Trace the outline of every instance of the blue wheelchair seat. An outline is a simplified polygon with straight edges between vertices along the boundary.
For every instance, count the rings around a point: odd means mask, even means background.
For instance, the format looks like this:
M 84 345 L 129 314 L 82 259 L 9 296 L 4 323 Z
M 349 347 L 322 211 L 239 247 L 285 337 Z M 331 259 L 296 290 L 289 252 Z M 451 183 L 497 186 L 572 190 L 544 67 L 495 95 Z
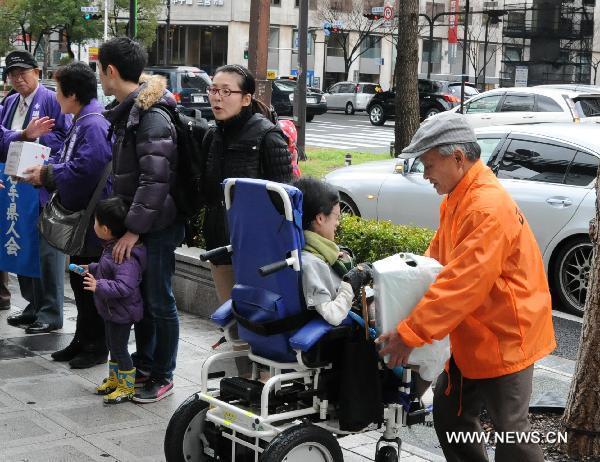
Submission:
M 305 242 L 301 224 L 302 204 L 302 194 L 296 187 L 255 179 L 229 179 L 224 182 L 235 284 L 229 301 L 220 307 L 212 316 L 212 320 L 223 327 L 235 319 L 238 324 L 238 333 L 241 339 L 247 342 L 254 354 L 279 362 L 296 362 L 295 350 L 308 351 L 333 327 L 314 311 L 306 309 L 302 289 L 300 254 Z

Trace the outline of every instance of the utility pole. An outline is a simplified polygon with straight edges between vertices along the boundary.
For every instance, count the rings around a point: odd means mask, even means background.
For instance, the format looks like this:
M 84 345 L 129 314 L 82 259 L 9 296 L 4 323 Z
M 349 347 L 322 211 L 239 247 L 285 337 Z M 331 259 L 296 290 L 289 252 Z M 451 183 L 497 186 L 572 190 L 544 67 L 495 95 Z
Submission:
M 297 127 L 297 144 L 299 155 L 299 159 L 306 160 L 305 147 L 306 113 L 306 90 L 307 84 L 306 80 L 307 72 L 307 55 L 308 33 L 308 0 L 300 0 L 299 9 L 299 27 L 298 32 L 299 36 L 298 63 L 298 76 L 296 89 L 294 97 L 294 122 Z
M 469 78 L 466 74 L 467 64 L 467 57 L 468 35 L 469 9 L 470 4 L 470 0 L 466 0 L 465 7 L 464 22 L 463 26 L 464 30 L 463 39 L 462 67 L 461 86 L 461 95 L 460 112 L 463 113 L 464 109 L 465 81 Z
M 129 3 L 129 29 L 128 27 L 129 37 L 134 40 L 137 36 L 137 0 L 130 0 Z
M 109 9 L 108 4 L 109 0 L 104 0 L 104 24 L 103 39 L 105 43 L 108 39 L 108 13 Z
M 251 0 L 250 15 L 249 43 L 248 50 L 248 67 L 250 71 L 256 78 L 256 91 L 255 98 L 268 106 L 271 104 L 271 83 L 267 78 L 268 45 L 269 41 L 270 23 L 270 0 Z
M 164 37 L 164 66 L 168 65 L 169 57 L 169 48 L 170 36 L 171 4 L 171 0 L 166 0 L 167 13 L 166 20 L 166 25 Z

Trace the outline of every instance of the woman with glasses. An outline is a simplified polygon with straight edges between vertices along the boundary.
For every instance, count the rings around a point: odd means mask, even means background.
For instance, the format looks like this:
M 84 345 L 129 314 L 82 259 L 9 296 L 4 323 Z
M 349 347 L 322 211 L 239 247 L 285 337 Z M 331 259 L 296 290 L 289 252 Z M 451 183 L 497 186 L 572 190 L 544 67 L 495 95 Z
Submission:
M 284 134 L 278 126 L 272 122 L 270 109 L 254 98 L 256 84 L 253 75 L 244 67 L 237 65 L 226 65 L 218 68 L 207 91 L 217 125 L 207 133 L 203 143 L 203 150 L 205 158 L 205 172 L 202 184 L 206 205 L 203 231 L 207 250 L 229 245 L 229 234 L 227 226 L 223 192 L 221 184 L 224 179 L 238 177 L 265 179 L 285 183 L 289 182 L 292 177 L 291 159 Z M 219 300 L 222 304 L 229 299 L 234 283 L 230 256 L 229 255 L 211 260 L 211 270 Z

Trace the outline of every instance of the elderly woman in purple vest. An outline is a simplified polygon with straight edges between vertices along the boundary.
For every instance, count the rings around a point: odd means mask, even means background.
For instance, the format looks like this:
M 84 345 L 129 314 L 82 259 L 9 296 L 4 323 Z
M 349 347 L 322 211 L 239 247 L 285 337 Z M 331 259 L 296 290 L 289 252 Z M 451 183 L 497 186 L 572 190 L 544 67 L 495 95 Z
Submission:
M 56 192 L 62 205 L 70 211 L 80 211 L 86 208 L 111 159 L 111 143 L 108 137 L 109 124 L 102 114 L 104 108 L 97 100 L 97 83 L 95 74 L 88 65 L 77 62 L 59 68 L 54 75 L 57 85 L 57 99 L 64 114 L 74 114 L 73 124 L 68 133 L 60 154 L 51 159 L 50 163 L 44 166 L 32 167 L 26 180 L 32 184 L 43 186 L 49 191 Z M 75 336 L 70 344 L 65 348 L 52 354 L 52 358 L 57 361 L 69 361 L 71 368 L 87 368 L 105 362 L 107 358 L 104 324 L 95 307 L 92 293 L 84 290 L 83 279 L 79 274 L 70 273 L 70 283 L 74 294 L 77 311 L 77 320 Z M 79 254 L 71 257 L 71 262 L 78 265 L 88 265 L 99 260 L 102 250 L 101 243 L 93 231 L 92 219 L 86 235 L 85 246 Z M 104 187 L 102 197 L 108 197 L 110 189 L 110 180 Z

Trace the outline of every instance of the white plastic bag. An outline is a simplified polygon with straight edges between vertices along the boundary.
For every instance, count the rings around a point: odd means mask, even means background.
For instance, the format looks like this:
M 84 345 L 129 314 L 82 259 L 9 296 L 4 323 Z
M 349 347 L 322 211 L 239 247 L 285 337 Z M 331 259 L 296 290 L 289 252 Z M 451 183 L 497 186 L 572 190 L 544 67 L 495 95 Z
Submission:
M 396 329 L 397 324 L 408 316 L 426 292 L 441 270 L 443 266 L 433 258 L 407 253 L 399 253 L 373 263 L 377 333 L 387 333 Z M 410 365 L 419 366 L 419 374 L 424 380 L 431 381 L 437 377 L 442 371 L 446 362 L 450 356 L 449 337 L 445 338 L 439 341 L 434 340 L 432 344 L 427 344 L 412 351 L 408 361 Z

